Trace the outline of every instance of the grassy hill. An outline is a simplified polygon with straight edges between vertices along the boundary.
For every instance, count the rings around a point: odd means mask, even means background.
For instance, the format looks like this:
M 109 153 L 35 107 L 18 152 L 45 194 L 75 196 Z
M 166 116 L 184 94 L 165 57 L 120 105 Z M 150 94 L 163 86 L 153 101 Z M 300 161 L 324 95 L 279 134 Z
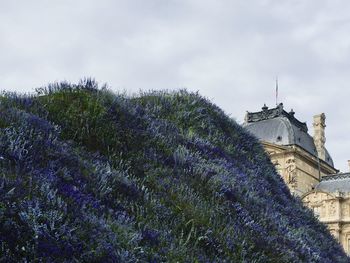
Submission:
M 0 98 L 0 262 L 192 262 L 349 262 L 340 246 L 329 233 L 299 201 L 291 195 L 258 141 L 221 110 L 200 95 L 184 91 L 174 92 L 150 92 L 131 97 L 121 94 L 114 94 L 105 87 L 99 88 L 95 81 L 87 78 L 78 84 L 58 83 L 38 90 L 34 97 L 5 92 Z

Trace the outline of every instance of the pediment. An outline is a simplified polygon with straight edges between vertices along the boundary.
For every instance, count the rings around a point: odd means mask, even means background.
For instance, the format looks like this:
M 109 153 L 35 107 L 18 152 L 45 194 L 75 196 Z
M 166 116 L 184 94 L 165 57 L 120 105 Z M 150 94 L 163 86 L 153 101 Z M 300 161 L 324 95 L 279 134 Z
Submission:
M 302 196 L 302 198 L 301 198 L 304 203 L 310 203 L 314 204 L 321 203 L 326 200 L 334 199 L 335 198 L 332 194 L 322 191 L 314 190 L 312 191 L 307 193 Z

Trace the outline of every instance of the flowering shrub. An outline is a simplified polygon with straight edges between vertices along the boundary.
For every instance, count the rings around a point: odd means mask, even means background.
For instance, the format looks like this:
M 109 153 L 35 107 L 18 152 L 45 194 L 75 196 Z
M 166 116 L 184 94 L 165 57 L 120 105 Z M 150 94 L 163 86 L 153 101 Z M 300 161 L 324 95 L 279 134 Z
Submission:
M 324 226 L 315 219 L 311 211 L 303 207 L 300 201 L 292 196 L 266 155 L 259 142 L 214 105 L 197 94 L 184 91 L 174 92 L 150 92 L 131 97 L 121 94 L 114 94 L 105 87 L 100 88 L 94 80 L 86 79 L 77 84 L 57 83 L 37 90 L 37 96 L 30 96 L 5 93 L 0 97 L 0 262 L 217 262 L 350 262 L 341 248 Z

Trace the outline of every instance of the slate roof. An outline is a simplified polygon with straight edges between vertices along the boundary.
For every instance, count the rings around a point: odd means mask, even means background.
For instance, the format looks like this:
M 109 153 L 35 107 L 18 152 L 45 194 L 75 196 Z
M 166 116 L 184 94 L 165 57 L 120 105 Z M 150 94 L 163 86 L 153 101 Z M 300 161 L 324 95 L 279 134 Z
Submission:
M 316 185 L 315 189 L 331 193 L 337 192 L 337 191 L 345 193 L 350 193 L 350 173 L 342 173 L 340 174 L 330 175 L 322 177 L 321 182 L 317 185 Z
M 308 129 L 306 123 L 301 122 L 294 117 L 294 112 L 292 111 L 289 113 L 283 110 L 283 104 L 279 104 L 276 108 L 268 109 L 265 105 L 260 112 L 251 113 L 247 113 L 244 127 L 259 139 L 274 144 L 287 146 L 288 145 L 297 145 L 299 146 L 311 154 L 317 157 L 317 151 L 312 137 L 308 133 Z M 326 161 L 330 166 L 334 167 L 333 160 L 326 149 Z

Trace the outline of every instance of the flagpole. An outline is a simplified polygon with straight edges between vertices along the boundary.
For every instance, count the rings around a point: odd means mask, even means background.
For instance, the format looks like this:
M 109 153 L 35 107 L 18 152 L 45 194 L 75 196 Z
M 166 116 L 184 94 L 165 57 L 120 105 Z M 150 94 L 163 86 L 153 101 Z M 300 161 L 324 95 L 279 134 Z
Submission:
M 278 75 L 276 78 L 276 107 L 278 104 Z

